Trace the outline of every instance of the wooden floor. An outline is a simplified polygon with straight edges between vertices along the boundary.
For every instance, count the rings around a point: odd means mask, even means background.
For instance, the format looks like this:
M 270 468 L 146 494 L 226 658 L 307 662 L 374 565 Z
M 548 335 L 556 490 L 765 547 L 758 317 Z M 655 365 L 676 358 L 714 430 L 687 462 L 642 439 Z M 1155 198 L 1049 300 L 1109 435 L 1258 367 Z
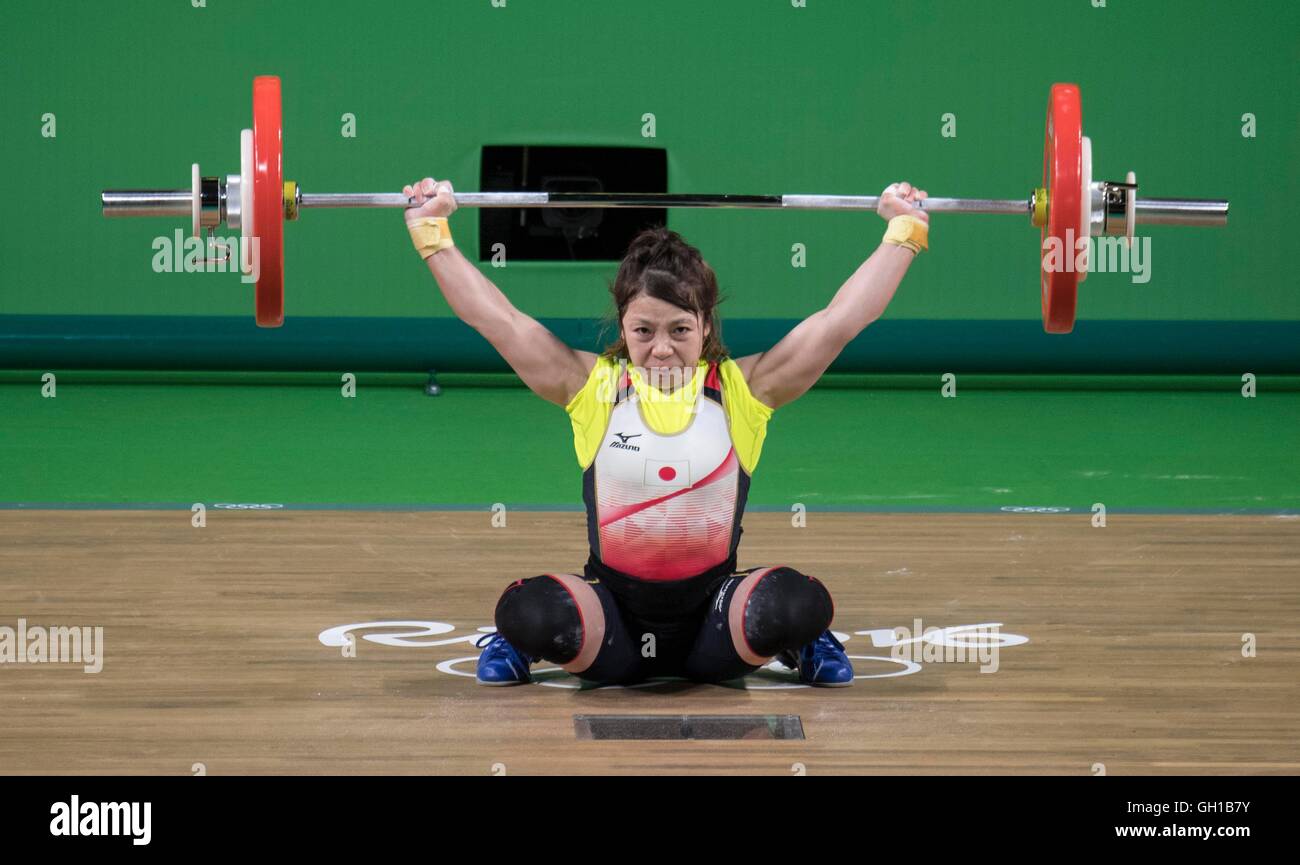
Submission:
M 493 528 L 488 512 L 208 511 L 206 528 L 192 528 L 188 511 L 0 511 L 0 627 L 103 626 L 103 670 L 89 675 L 77 664 L 0 664 L 0 773 L 764 773 L 1063 773 L 1295 773 L 1300 771 L 1300 519 L 1262 516 L 1110 516 L 1107 528 L 1093 528 L 1088 514 L 880 515 L 811 513 L 802 529 L 781 513 L 748 514 L 740 566 L 786 564 L 822 578 L 836 598 L 835 630 L 850 635 L 848 651 L 887 659 L 857 662 L 862 675 L 898 673 L 904 668 L 858 630 L 994 624 L 1029 641 L 1001 649 L 998 672 L 984 675 L 975 663 L 924 662 L 912 674 L 861 679 L 848 689 L 783 688 L 791 674 L 761 671 L 743 688 L 670 682 L 632 689 L 574 689 L 572 677 L 542 674 L 549 684 L 489 690 L 471 679 L 476 629 L 491 624 L 494 600 L 508 581 L 553 570 L 574 570 L 586 557 L 582 514 L 510 512 L 504 528 Z M 805 741 L 582 741 L 575 739 L 574 714 L 797 714 Z M 454 630 L 418 641 L 458 641 L 436 646 L 393 646 L 358 638 L 355 659 L 321 642 L 322 631 L 354 623 L 405 620 L 447 622 Z M 1254 635 L 1256 657 L 1243 657 L 1243 635 Z

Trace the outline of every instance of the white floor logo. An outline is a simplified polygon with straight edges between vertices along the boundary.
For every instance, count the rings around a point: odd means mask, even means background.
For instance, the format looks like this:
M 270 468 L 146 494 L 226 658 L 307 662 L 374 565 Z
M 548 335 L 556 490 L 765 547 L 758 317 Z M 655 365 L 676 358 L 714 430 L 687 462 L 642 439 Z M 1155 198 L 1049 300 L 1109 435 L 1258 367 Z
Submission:
M 920 619 L 913 621 L 914 628 L 870 629 L 849 633 L 833 632 L 848 650 L 850 659 L 880 662 L 895 668 L 881 672 L 858 674 L 855 679 L 873 679 L 906 676 L 921 672 L 923 662 L 980 661 L 988 673 L 997 669 L 999 649 L 1029 643 L 1026 636 L 1001 632 L 1001 623 L 922 628 Z M 474 633 L 448 637 L 458 628 L 450 623 L 421 620 L 377 621 L 340 625 L 322 631 L 317 638 L 322 645 L 343 650 L 345 657 L 356 657 L 357 639 L 384 646 L 426 648 L 473 644 L 485 634 L 495 632 L 495 627 L 479 626 Z M 748 690 L 773 690 L 811 687 L 797 681 L 797 674 L 774 661 L 744 680 Z M 550 687 L 576 689 L 583 686 L 581 680 L 554 666 L 539 666 L 532 668 L 535 683 Z M 447 660 L 437 663 L 437 671 L 452 675 L 473 678 L 476 654 Z M 890 655 L 854 654 L 849 644 L 853 635 L 867 637 L 874 649 L 889 648 Z M 654 686 L 668 680 L 653 680 L 629 687 L 639 688 Z

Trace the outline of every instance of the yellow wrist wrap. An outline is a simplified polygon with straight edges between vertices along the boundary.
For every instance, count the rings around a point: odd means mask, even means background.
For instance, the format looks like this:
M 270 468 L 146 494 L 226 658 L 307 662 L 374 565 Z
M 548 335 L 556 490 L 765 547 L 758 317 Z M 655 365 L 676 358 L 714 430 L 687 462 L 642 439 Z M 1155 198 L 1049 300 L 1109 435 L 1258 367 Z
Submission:
M 928 225 L 921 220 L 909 214 L 901 214 L 890 219 L 887 230 L 883 237 L 883 242 L 905 247 L 915 254 L 922 250 L 928 249 Z
M 447 217 L 421 217 L 408 226 L 415 248 L 422 259 L 427 259 L 437 252 L 454 246 Z

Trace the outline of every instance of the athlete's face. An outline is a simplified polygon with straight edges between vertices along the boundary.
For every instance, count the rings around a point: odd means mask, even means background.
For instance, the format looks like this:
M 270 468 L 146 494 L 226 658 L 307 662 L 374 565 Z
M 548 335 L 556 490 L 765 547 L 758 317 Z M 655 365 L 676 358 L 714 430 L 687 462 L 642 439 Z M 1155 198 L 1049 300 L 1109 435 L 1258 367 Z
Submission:
M 661 371 L 679 369 L 682 382 L 693 376 L 702 353 L 704 341 L 710 332 L 709 324 L 697 313 L 689 312 L 662 300 L 641 294 L 627 305 L 622 322 L 622 329 L 631 364 L 651 372 L 658 370 L 670 380 L 672 375 Z

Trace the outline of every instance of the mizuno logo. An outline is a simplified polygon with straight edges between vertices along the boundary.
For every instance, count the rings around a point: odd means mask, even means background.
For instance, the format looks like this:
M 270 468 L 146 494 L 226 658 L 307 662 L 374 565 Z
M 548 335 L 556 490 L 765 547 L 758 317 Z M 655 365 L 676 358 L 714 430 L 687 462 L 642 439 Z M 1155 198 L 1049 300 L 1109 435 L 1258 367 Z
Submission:
M 610 447 L 618 449 L 624 449 L 639 452 L 639 447 L 627 443 L 629 439 L 640 436 L 642 434 L 630 434 L 614 433 L 621 441 L 611 441 Z

